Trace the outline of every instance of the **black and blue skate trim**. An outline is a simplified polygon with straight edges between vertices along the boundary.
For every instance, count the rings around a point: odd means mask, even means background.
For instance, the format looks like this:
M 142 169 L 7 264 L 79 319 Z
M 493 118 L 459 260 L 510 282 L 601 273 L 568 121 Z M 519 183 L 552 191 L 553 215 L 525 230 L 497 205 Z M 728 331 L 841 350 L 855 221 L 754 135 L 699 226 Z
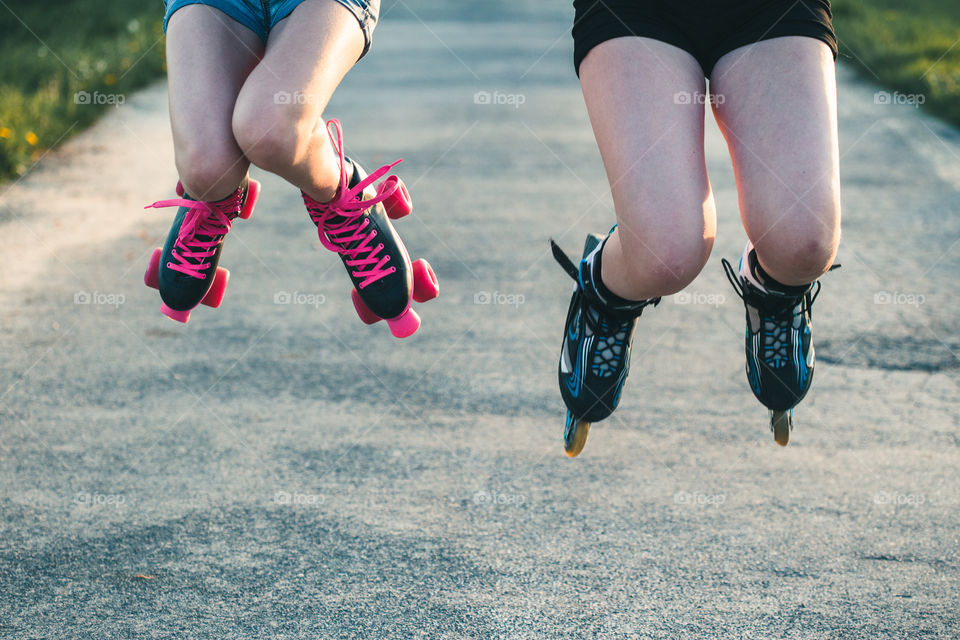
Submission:
M 565 449 L 570 456 L 578 455 L 585 443 L 590 424 L 607 418 L 618 406 L 624 384 L 629 373 L 631 345 L 638 317 L 647 306 L 659 304 L 660 298 L 638 302 L 612 302 L 601 297 L 595 280 L 595 259 L 602 249 L 604 238 L 592 233 L 586 240 L 581 261 L 577 266 L 552 239 L 551 246 L 555 259 L 576 283 L 567 314 L 558 372 L 558 378 L 561 395 L 568 410 L 564 433 Z
M 787 445 L 792 427 L 792 410 L 806 396 L 812 384 L 815 366 L 815 352 L 812 339 L 812 306 L 819 294 L 821 285 L 819 281 L 800 287 L 791 287 L 780 285 L 764 274 L 757 261 L 756 251 L 748 253 L 748 269 L 767 290 L 760 289 L 740 274 L 743 262 L 737 270 L 725 259 L 721 260 L 728 279 L 745 306 L 746 324 L 745 336 L 746 374 L 751 389 L 757 399 L 771 411 L 771 428 L 779 445 Z M 830 270 L 840 267 L 835 264 Z

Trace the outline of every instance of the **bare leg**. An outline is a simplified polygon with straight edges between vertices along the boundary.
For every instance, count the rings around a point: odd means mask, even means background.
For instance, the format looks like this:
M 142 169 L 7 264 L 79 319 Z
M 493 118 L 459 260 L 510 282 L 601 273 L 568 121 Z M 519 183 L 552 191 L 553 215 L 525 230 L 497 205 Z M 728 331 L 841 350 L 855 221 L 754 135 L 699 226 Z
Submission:
M 840 198 L 835 69 L 831 53 L 825 43 L 806 37 L 782 37 L 756 43 L 729 53 L 718 62 L 710 82 L 716 96 L 714 113 L 728 143 L 736 177 L 742 220 L 764 270 L 783 285 L 801 285 L 814 281 L 832 265 L 840 238 Z
M 619 226 L 605 246 L 602 257 L 602 278 L 607 287 L 618 296 L 635 301 L 674 293 L 688 285 L 703 268 L 714 242 L 716 222 L 714 201 L 706 170 L 703 148 L 704 104 L 695 97 L 704 95 L 705 85 L 702 69 L 692 56 L 680 49 L 652 39 L 631 37 L 609 40 L 591 50 L 580 67 L 581 83 L 589 114 L 610 183 Z
M 334 198 L 339 178 L 339 166 L 325 129 L 323 112 L 340 81 L 361 55 L 365 44 L 363 33 L 355 17 L 343 6 L 331 0 L 308 0 L 298 6 L 288 18 L 280 22 L 271 33 L 263 61 L 250 75 L 241 92 L 233 116 L 233 131 L 246 156 L 257 166 L 281 176 L 321 203 Z
M 220 200 L 235 191 L 247 172 L 249 164 L 233 137 L 231 122 L 237 96 L 247 76 L 258 62 L 263 46 L 258 36 L 216 9 L 203 5 L 188 5 L 175 13 L 168 22 L 166 51 L 168 68 L 170 112 L 177 168 L 184 187 L 192 197 L 205 200 Z

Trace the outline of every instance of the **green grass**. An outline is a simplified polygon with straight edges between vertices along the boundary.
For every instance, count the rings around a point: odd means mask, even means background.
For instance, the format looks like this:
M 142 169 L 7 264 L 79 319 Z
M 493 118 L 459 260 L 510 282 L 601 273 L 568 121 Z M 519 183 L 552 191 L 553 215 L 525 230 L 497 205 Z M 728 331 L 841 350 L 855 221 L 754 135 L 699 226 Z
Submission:
M 901 93 L 922 96 L 924 108 L 960 126 L 960 0 L 834 0 L 833 7 L 836 31 L 841 42 L 840 50 L 843 58 L 861 69 L 867 77 Z
M 134 90 L 164 75 L 164 57 L 161 26 L 163 4 L 158 0 L 4 0 L 0 4 L 0 106 L 0 182 L 25 173 L 44 151 L 61 143 L 93 122 L 113 103 L 123 100 Z M 81 92 L 87 92 L 91 99 L 85 104 Z

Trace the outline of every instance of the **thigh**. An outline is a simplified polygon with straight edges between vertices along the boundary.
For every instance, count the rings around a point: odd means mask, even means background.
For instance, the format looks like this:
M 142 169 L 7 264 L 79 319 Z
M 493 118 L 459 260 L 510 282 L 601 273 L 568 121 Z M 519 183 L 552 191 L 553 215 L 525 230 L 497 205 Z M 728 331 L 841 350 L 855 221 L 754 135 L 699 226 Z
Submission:
M 255 33 L 216 9 L 205 5 L 195 4 L 178 9 L 171 17 L 168 24 L 166 49 L 171 123 L 175 146 L 179 152 L 191 148 L 215 150 L 222 154 L 224 150 L 231 150 L 237 157 L 242 156 L 234 140 L 231 125 L 232 114 L 237 97 L 244 82 L 259 60 L 263 47 L 262 41 Z
M 250 75 L 241 92 L 237 109 L 247 114 L 265 111 L 274 112 L 279 109 L 287 113 L 281 122 L 299 122 L 313 126 L 321 116 L 334 91 L 344 76 L 364 52 L 365 36 L 354 14 L 336 0 L 305 0 L 296 7 L 290 15 L 279 22 L 271 31 L 263 60 Z
M 711 77 L 715 116 L 727 142 L 735 171 L 742 218 L 748 234 L 760 250 L 765 238 L 810 238 L 820 236 L 826 243 L 839 235 L 839 161 L 836 106 L 836 77 L 832 53 L 825 43 L 809 37 L 790 36 L 766 40 L 737 49 L 719 60 Z
M 703 142 L 705 81 L 699 63 L 683 49 L 649 38 L 627 37 L 607 41 L 593 48 L 580 65 L 580 79 L 591 122 L 609 180 L 618 219 L 627 232 L 662 236 L 661 251 L 668 252 L 670 243 L 702 240 L 713 237 L 715 226 L 712 196 L 706 170 Z

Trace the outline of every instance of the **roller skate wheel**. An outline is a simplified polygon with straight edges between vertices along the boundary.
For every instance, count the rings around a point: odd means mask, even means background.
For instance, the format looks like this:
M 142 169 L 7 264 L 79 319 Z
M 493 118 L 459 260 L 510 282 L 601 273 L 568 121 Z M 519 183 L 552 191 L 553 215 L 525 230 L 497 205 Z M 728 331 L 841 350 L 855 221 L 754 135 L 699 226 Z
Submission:
M 158 247 L 153 250 L 144 278 L 144 282 L 146 286 L 155 289 L 159 289 L 159 280 L 158 282 L 160 260 L 162 256 L 162 249 Z
M 356 289 L 351 289 L 351 297 L 356 311 L 361 321 L 368 325 L 372 325 L 383 319 L 373 313 L 362 299 Z
M 183 198 L 185 191 L 181 181 L 178 181 L 176 187 L 176 193 L 179 197 Z
M 397 179 L 397 189 L 387 198 L 383 202 L 384 207 L 389 218 L 394 219 L 399 219 L 411 213 L 412 211 L 412 201 L 405 185 L 402 180 Z
M 254 208 L 260 193 L 261 187 L 260 183 L 256 180 L 251 179 L 248 183 L 248 189 L 239 217 L 244 220 L 248 219 L 252 216 Z
M 775 440 L 778 445 L 785 447 L 789 442 L 790 436 L 792 429 L 792 423 L 793 409 L 783 411 L 770 410 L 771 426 Z
M 437 297 L 439 293 L 439 285 L 438 280 L 430 264 L 425 259 L 419 259 L 412 263 L 413 287 L 413 299 L 419 303 L 424 303 Z
M 161 303 L 160 309 L 163 314 L 176 321 L 183 323 L 187 323 L 189 320 L 191 312 L 190 310 L 182 311 L 173 309 L 169 307 L 164 303 Z
M 216 270 L 213 282 L 201 302 L 204 305 L 215 308 L 220 306 L 224 296 L 229 281 L 230 273 L 226 268 L 218 267 Z
M 411 336 L 418 330 L 421 324 L 421 320 L 418 314 L 412 308 L 408 308 L 406 312 L 397 318 L 393 319 L 387 320 L 391 333 L 398 338 L 405 338 Z
M 585 446 L 591 425 L 591 423 L 587 421 L 577 419 L 568 411 L 567 415 L 565 432 L 564 437 L 564 447 L 566 455 L 571 458 L 576 457 L 580 454 Z

